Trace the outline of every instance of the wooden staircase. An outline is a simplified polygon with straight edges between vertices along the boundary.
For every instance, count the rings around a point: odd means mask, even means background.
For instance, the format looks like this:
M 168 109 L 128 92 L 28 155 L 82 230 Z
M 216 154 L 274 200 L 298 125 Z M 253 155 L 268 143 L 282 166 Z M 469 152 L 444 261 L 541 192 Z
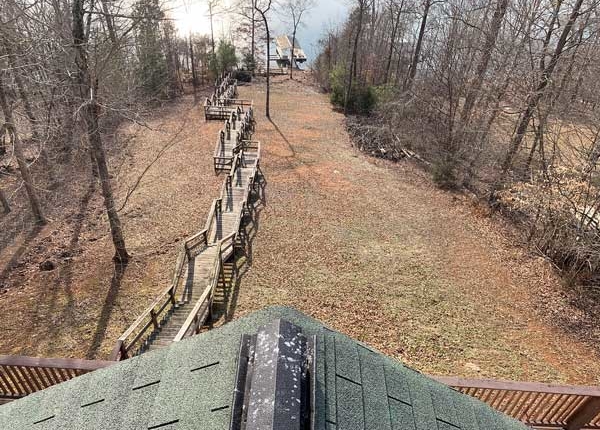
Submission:
M 204 104 L 206 119 L 225 119 L 224 129 L 220 131 L 213 157 L 215 172 L 224 171 L 228 172 L 223 184 L 220 197 L 213 202 L 204 230 L 185 240 L 179 253 L 172 282 L 155 301 L 119 338 L 113 350 L 112 359 L 119 360 L 163 347 L 199 332 L 211 315 L 214 297 L 222 301 L 229 293 L 226 285 L 237 273 L 235 262 L 228 262 L 235 254 L 235 249 L 244 246 L 245 236 L 241 229 L 243 216 L 252 212 L 248 202 L 253 192 L 258 191 L 260 172 L 260 142 L 250 140 L 254 129 L 253 104 L 251 100 L 236 99 L 237 83 L 229 74 L 216 83 L 214 94 Z M 217 292 L 219 286 L 224 292 Z
M 231 250 L 231 255 L 222 255 L 217 244 L 228 237 L 239 232 L 241 221 L 257 170 L 257 159 L 256 154 L 246 156 L 244 152 L 243 160 L 239 157 L 230 177 L 231 186 L 226 179 L 223 189 L 219 206 L 215 209 L 214 220 L 207 234 L 209 245 L 190 261 L 184 275 L 186 281 L 184 299 L 178 302 L 155 331 L 148 339 L 146 348 L 143 352 L 162 348 L 169 345 L 175 341 L 182 330 L 186 333 L 186 322 L 194 311 L 195 305 L 203 299 L 206 305 L 200 307 L 200 319 L 204 321 L 210 317 L 211 311 L 209 301 L 204 300 L 204 295 L 208 288 L 215 290 L 219 280 L 225 278 L 224 263 L 233 255 L 235 247 Z M 213 272 L 218 266 L 218 273 Z
M 251 213 L 251 208 L 248 202 L 254 192 L 258 191 L 259 183 L 260 142 L 241 140 L 236 149 L 231 151 L 232 157 L 228 173 L 223 183 L 220 197 L 214 201 L 204 229 L 184 242 L 176 267 L 175 273 L 171 286 L 161 294 L 158 298 L 119 339 L 113 351 L 113 359 L 118 360 L 164 347 L 199 332 L 211 315 L 213 302 L 219 285 L 223 286 L 228 278 L 235 274 L 235 263 L 226 263 L 234 257 L 236 248 L 243 247 L 245 238 L 241 229 L 244 216 Z M 236 124 L 242 129 L 240 121 Z M 230 133 L 238 128 L 231 128 Z

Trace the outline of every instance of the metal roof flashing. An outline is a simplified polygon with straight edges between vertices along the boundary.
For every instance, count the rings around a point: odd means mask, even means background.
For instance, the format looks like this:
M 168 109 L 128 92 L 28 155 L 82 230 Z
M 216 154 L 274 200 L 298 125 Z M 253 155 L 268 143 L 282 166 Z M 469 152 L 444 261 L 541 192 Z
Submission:
M 301 328 L 285 320 L 276 319 L 260 328 L 256 335 L 242 335 L 239 354 L 230 430 L 314 430 L 314 365 L 315 336 L 308 336 L 303 333 Z

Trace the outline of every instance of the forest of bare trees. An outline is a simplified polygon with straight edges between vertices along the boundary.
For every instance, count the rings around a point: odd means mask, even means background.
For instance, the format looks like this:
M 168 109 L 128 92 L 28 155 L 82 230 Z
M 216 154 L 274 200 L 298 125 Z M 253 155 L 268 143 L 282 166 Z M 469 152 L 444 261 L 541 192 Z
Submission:
M 348 125 L 361 149 L 386 158 L 399 158 L 416 153 L 427 165 L 438 185 L 448 188 L 468 189 L 518 223 L 529 243 L 574 279 L 585 282 L 595 279 L 600 269 L 600 238 L 598 234 L 600 192 L 597 166 L 600 153 L 600 115 L 598 105 L 599 6 L 593 0 L 496 0 L 492 1 L 462 0 L 409 2 L 405 0 L 355 0 L 350 16 L 343 26 L 328 31 L 320 41 L 321 52 L 313 68 L 321 86 L 331 93 L 332 101 L 347 112 L 361 114 L 348 120 Z
M 84 177 L 98 184 L 115 249 L 115 262 L 126 263 L 128 258 L 126 234 L 122 231 L 119 213 L 123 208 L 114 195 L 114 177 L 106 154 L 120 151 L 117 127 L 125 122 L 143 125 L 154 107 L 179 97 L 186 90 L 195 92 L 201 85 L 210 85 L 219 74 L 237 64 L 235 48 L 225 37 L 216 43 L 214 37 L 195 34 L 183 35 L 179 34 L 166 6 L 157 0 L 116 1 L 70 0 L 43 1 L 31 0 L 5 0 L 0 9 L 0 180 L 0 200 L 3 214 L 0 244 L 4 244 L 28 223 L 45 224 L 76 209 L 75 197 Z M 217 8 L 220 2 L 212 1 L 212 7 Z

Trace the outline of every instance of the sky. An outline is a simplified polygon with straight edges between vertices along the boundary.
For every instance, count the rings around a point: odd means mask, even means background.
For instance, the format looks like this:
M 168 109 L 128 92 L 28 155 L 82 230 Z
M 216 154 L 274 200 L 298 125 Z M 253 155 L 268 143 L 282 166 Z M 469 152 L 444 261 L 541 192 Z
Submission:
M 297 31 L 297 38 L 308 57 L 310 63 L 318 52 L 317 43 L 327 28 L 339 25 L 346 19 L 349 8 L 347 0 L 316 0 L 316 5 L 303 20 L 305 24 Z M 210 34 L 210 21 L 208 17 L 208 9 L 205 0 L 170 0 L 164 5 L 174 20 L 181 35 L 187 35 L 190 31 L 200 34 Z M 289 32 L 280 15 L 274 12 L 270 12 L 270 25 L 272 29 L 272 37 Z M 217 16 L 214 21 L 215 38 L 219 38 L 223 34 L 228 33 L 231 19 L 223 14 Z M 225 5 L 231 4 L 232 0 L 222 0 Z

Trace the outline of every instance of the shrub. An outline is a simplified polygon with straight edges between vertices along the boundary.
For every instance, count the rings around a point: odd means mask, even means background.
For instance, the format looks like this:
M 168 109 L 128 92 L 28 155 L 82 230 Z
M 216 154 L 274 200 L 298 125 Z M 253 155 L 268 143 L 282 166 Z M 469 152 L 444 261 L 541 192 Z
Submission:
M 527 232 L 528 240 L 534 248 L 548 257 L 556 266 L 562 270 L 569 280 L 577 282 L 587 282 L 598 277 L 600 273 L 600 214 L 597 210 L 600 205 L 598 189 L 591 188 L 581 177 L 580 172 L 563 168 L 549 169 L 547 176 L 535 175 L 530 183 L 518 183 L 499 193 L 499 202 Z
M 248 82 L 248 83 L 252 81 L 252 75 L 250 71 L 244 70 L 236 70 L 234 74 L 234 79 L 235 79 L 239 82 Z
M 456 165 L 455 161 L 449 158 L 442 158 L 435 161 L 432 166 L 432 175 L 433 179 L 437 186 L 443 189 L 453 189 L 457 187 Z
M 355 82 L 352 86 L 347 104 L 347 109 L 349 113 L 367 114 L 371 112 L 376 105 L 377 99 L 374 87 L 370 86 L 365 86 Z M 333 70 L 330 77 L 331 89 L 331 102 L 342 109 L 346 103 L 346 73 L 343 67 L 340 66 Z

